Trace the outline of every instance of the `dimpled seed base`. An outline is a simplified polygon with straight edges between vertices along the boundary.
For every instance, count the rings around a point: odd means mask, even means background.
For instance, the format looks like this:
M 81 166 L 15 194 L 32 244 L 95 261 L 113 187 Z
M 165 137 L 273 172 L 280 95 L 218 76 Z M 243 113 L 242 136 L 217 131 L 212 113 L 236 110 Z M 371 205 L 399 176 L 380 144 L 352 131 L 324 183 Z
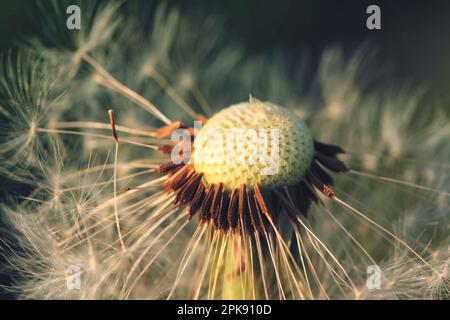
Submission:
M 222 183 L 224 189 L 229 190 L 238 189 L 243 184 L 250 187 L 257 183 L 260 187 L 272 189 L 281 186 L 292 185 L 300 181 L 311 164 L 314 153 L 314 145 L 312 136 L 304 121 L 291 111 L 268 102 L 262 102 L 256 99 L 252 99 L 249 101 L 233 105 L 221 111 L 208 120 L 195 139 L 192 160 L 194 168 L 197 173 L 203 173 L 203 180 L 206 186 Z M 278 152 L 272 153 L 271 143 L 277 142 L 273 139 L 276 135 L 272 129 L 278 130 L 279 136 Z M 267 132 L 267 144 L 260 143 L 259 134 Z M 236 129 L 247 134 L 236 136 Z M 278 161 L 272 161 L 277 154 L 279 157 Z M 279 165 L 271 166 L 271 162 Z

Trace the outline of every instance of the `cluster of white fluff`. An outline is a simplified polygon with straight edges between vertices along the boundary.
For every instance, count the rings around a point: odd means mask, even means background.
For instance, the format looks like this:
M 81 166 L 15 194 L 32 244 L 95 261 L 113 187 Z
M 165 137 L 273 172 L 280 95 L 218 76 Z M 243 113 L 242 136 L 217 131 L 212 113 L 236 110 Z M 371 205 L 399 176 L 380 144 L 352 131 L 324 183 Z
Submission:
M 14 274 L 13 282 L 4 287 L 21 298 L 132 299 L 176 298 L 221 298 L 210 288 L 215 286 L 214 267 L 223 256 L 241 254 L 210 228 L 186 221 L 186 211 L 172 205 L 173 197 L 161 189 L 165 178 L 153 170 L 169 159 L 150 146 L 169 142 L 155 139 L 150 133 L 167 122 L 180 120 L 190 126 L 198 114 L 210 116 L 222 108 L 248 99 L 249 95 L 287 107 L 304 118 L 316 139 L 342 146 L 347 151 L 345 159 L 353 171 L 336 177 L 335 193 L 363 213 L 363 217 L 324 198 L 325 208 L 313 204 L 306 223 L 312 235 L 303 229 L 280 230 L 283 241 L 278 239 L 277 257 L 262 260 L 270 290 L 265 296 L 270 298 L 431 299 L 449 299 L 449 283 L 450 117 L 445 106 L 427 102 L 420 91 L 395 84 L 378 83 L 375 90 L 367 90 L 371 72 L 366 73 L 370 53 L 365 47 L 346 60 L 339 49 L 333 48 L 323 53 L 314 79 L 306 79 L 304 64 L 288 69 L 283 64 L 283 54 L 251 57 L 224 36 L 225 24 L 215 17 L 161 5 L 135 8 L 133 4 L 82 2 L 83 24 L 79 32 L 60 28 L 66 7 L 63 1 L 42 4 L 41 17 L 47 33 L 46 39 L 32 39 L 24 44 L 20 51 L 3 57 L 0 72 L 0 175 L 23 185 L 23 195 L 13 194 L 1 204 L 1 216 L 8 228 L 1 231 L 0 244 L 5 261 L 4 272 Z M 367 286 L 367 267 L 374 264 L 381 268 L 381 287 L 371 291 Z M 115 111 L 119 143 L 118 157 L 108 121 L 108 109 Z M 79 267 L 81 278 L 80 287 L 70 290 L 67 283 L 73 279 L 71 266 Z M 110 77 L 138 93 L 139 97 L 125 94 Z M 258 286 L 263 280 L 253 275 L 247 279 Z M 302 277 L 292 277 L 292 273 L 302 273 L 303 268 L 309 269 Z M 305 294 L 295 295 L 292 286 Z M 117 234 L 118 219 L 122 235 Z M 118 186 L 114 191 L 114 175 Z

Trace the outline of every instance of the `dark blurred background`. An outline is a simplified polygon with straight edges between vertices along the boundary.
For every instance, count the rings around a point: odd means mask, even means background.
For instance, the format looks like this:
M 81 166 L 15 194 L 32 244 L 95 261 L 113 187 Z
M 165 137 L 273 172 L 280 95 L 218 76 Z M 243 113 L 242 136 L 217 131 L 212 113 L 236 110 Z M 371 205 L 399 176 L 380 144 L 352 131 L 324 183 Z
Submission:
M 382 1 L 350 0 L 319 0 L 297 1 L 279 0 L 275 1 L 249 0 L 190 0 L 169 0 L 168 3 L 179 6 L 183 9 L 200 10 L 220 15 L 226 18 L 229 29 L 229 36 L 242 44 L 249 54 L 266 53 L 275 49 L 280 49 L 294 57 L 308 51 L 312 64 L 317 63 L 322 51 L 332 45 L 340 45 L 348 55 L 362 44 L 367 43 L 377 51 L 376 61 L 384 65 L 389 65 L 389 80 L 416 85 L 423 85 L 427 87 L 429 96 L 450 108 L 450 1 L 432 0 L 400 0 Z M 35 27 L 34 2 L 27 0 L 4 0 L 0 5 L 0 52 L 4 52 L 14 45 L 17 41 L 30 35 L 39 36 L 42 32 Z M 381 30 L 367 30 L 366 25 L 366 8 L 373 3 L 381 7 Z M 0 202 L 4 195 L 10 193 L 14 187 L 3 181 L 0 184 Z M 13 298 L 13 296 L 2 293 L 0 288 L 0 298 Z M 4 275 L 0 283 L 6 283 L 9 275 Z
M 388 1 L 364 0 L 276 0 L 271 1 L 255 0 L 169 0 L 165 2 L 187 9 L 196 9 L 218 14 L 226 18 L 228 22 L 230 36 L 241 42 L 250 53 L 261 53 L 277 48 L 294 55 L 307 51 L 313 60 L 318 58 L 325 47 L 336 44 L 342 46 L 349 54 L 362 43 L 367 42 L 377 49 L 379 61 L 390 66 L 391 76 L 410 83 L 424 84 L 430 86 L 434 96 L 445 98 L 448 102 L 450 94 L 450 53 L 450 1 L 438 0 L 392 0 Z M 4 0 L 0 6 L 0 51 L 6 50 L 18 39 L 31 35 L 39 35 L 40 30 L 36 30 L 33 20 L 33 1 L 25 0 Z M 371 30 L 366 29 L 366 8 L 373 3 L 381 7 L 382 30 Z

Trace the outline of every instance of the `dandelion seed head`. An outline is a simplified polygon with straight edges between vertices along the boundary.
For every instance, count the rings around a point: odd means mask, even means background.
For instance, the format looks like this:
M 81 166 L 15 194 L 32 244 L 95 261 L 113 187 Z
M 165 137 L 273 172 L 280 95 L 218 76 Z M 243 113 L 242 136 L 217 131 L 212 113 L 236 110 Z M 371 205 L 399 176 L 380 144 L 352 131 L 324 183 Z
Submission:
M 82 2 L 83 26 L 77 33 L 59 27 L 65 3 L 43 4 L 42 16 L 48 29 L 42 43 L 36 40 L 31 48 L 39 56 L 5 60 L 0 79 L 1 115 L 7 126 L 0 126 L 1 171 L 29 176 L 31 192 L 11 204 L 0 205 L 9 226 L 0 242 L 9 237 L 22 250 L 7 248 L 5 255 L 18 278 L 13 288 L 21 298 L 55 299 L 238 298 L 268 299 L 399 298 L 448 298 L 448 240 L 448 189 L 449 122 L 446 113 L 438 114 L 425 107 L 414 90 L 365 90 L 364 82 L 371 79 L 362 67 L 370 52 L 361 49 L 347 61 L 337 47 L 324 52 L 312 82 L 306 77 L 310 70 L 285 68 L 283 56 L 247 56 L 239 47 L 220 36 L 224 28 L 212 15 L 203 20 L 162 4 L 145 16 L 150 26 L 140 24 L 141 8 L 128 4 L 129 14 L 122 16 L 121 3 L 94 4 Z M 234 129 L 280 129 L 279 171 L 274 175 L 263 175 L 261 169 L 271 164 L 252 158 L 256 143 L 251 136 L 241 140 L 241 145 L 231 143 L 231 155 L 242 156 L 242 163 L 227 163 L 226 140 L 215 139 L 214 129 Z M 208 120 L 195 138 L 192 162 L 174 167 L 162 147 L 171 143 L 170 138 L 154 138 L 161 121 L 170 126 L 176 123 L 187 125 L 201 113 Z M 368 290 L 366 266 L 379 265 L 382 273 L 380 290 Z M 81 290 L 67 290 L 71 265 L 81 268 Z M 114 143 L 107 120 L 107 110 L 114 107 L 119 144 Z M 270 103 L 252 99 L 217 112 L 214 107 L 241 101 L 250 92 Z M 264 156 L 270 159 L 273 149 L 270 131 Z M 339 144 L 346 150 L 319 142 L 314 138 Z M 392 230 L 399 219 L 403 224 Z M 195 158 L 206 158 L 205 164 Z M 330 194 L 343 200 L 339 203 Z
M 223 183 L 225 190 L 237 189 L 243 184 L 250 186 L 257 184 L 263 187 L 271 188 L 283 185 L 292 185 L 300 180 L 311 163 L 313 156 L 313 140 L 310 132 L 303 120 L 293 113 L 286 109 L 268 102 L 263 102 L 252 98 L 250 101 L 230 106 L 213 116 L 200 131 L 194 143 L 193 162 L 196 172 L 203 173 L 205 182 L 209 185 Z M 279 148 L 279 157 L 275 174 L 264 174 L 264 168 L 270 165 L 272 148 Z M 267 136 L 267 147 L 265 150 L 259 143 L 259 133 L 261 129 Z M 279 141 L 278 146 L 273 145 L 273 128 L 279 132 Z M 237 135 L 235 129 L 243 131 L 242 141 Z M 267 161 L 262 161 L 258 158 L 263 153 Z M 240 161 L 238 157 L 243 157 Z

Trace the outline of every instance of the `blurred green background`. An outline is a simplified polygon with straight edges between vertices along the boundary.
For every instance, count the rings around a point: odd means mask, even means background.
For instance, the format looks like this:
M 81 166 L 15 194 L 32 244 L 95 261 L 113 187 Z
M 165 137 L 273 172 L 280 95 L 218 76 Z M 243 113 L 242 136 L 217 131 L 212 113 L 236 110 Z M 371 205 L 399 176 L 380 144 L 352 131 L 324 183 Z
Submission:
M 182 9 L 197 10 L 220 15 L 227 20 L 229 37 L 242 44 L 249 54 L 266 54 L 278 48 L 294 59 L 308 53 L 313 69 L 324 49 L 330 46 L 337 45 L 343 48 L 345 53 L 349 55 L 363 44 L 368 44 L 378 52 L 374 64 L 380 64 L 380 70 L 388 70 L 389 74 L 382 77 L 395 83 L 425 86 L 428 90 L 428 100 L 437 102 L 441 107 L 450 111 L 450 1 L 405 0 L 377 1 L 355 0 L 321 0 L 295 1 L 281 0 L 273 1 L 251 0 L 217 0 L 213 1 L 199 0 L 168 0 L 169 5 L 179 5 Z M 4 53 L 21 41 L 31 36 L 40 36 L 42 32 L 39 27 L 35 1 L 27 0 L 4 0 L 0 5 L 0 52 Z M 372 4 L 380 5 L 382 29 L 371 31 L 366 28 L 366 8 Z M 6 181 L 2 181 L 0 189 L 0 198 L 18 192 L 19 188 Z M 8 282 L 10 275 L 0 274 L 0 283 Z M 15 298 L 11 295 L 2 293 L 0 288 L 0 298 Z

